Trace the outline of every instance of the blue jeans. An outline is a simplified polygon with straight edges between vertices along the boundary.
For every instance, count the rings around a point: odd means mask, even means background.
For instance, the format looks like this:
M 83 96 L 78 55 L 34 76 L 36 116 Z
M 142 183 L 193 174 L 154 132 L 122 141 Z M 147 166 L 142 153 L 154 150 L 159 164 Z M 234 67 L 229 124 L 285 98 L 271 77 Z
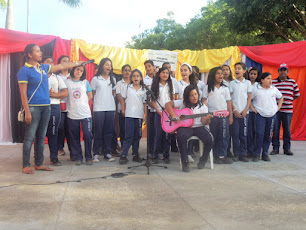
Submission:
M 273 148 L 275 150 L 279 150 L 280 146 L 280 142 L 279 140 L 281 124 L 282 124 L 283 130 L 283 149 L 286 150 L 290 150 L 291 146 L 291 133 L 290 129 L 291 127 L 292 113 L 278 112 L 277 112 L 275 116 L 275 122 L 274 126 L 272 142 Z
M 256 124 L 255 131 L 256 129 L 255 146 L 254 155 L 259 157 L 262 149 L 262 155 L 268 155 L 268 151 L 271 141 L 271 137 L 273 128 L 274 118 L 276 116 L 270 117 L 264 117 L 259 114 L 256 114 Z
M 214 142 L 213 151 L 214 157 L 227 156 L 227 150 L 229 139 L 229 122 L 227 116 L 226 118 L 222 118 L 214 117 L 211 120 L 210 127 L 210 131 L 212 134 L 214 138 Z
M 23 168 L 30 167 L 30 157 L 32 144 L 34 140 L 34 151 L 35 165 L 40 166 L 43 164 L 44 158 L 44 153 L 45 139 L 48 125 L 50 117 L 51 110 L 50 106 L 29 106 L 30 112 L 31 112 L 32 120 L 30 125 L 25 124 L 25 133 L 23 145 Z
M 150 112 L 148 109 L 147 120 L 147 130 L 148 148 L 148 152 L 153 155 L 154 150 L 155 136 L 155 118 L 156 112 Z
M 103 144 L 103 151 L 104 155 L 110 154 L 111 150 L 113 137 L 114 129 L 114 119 L 115 111 L 98 111 L 94 112 L 94 140 L 93 149 L 94 155 L 99 155 L 100 151 L 102 147 L 102 142 Z
M 153 157 L 154 159 L 158 158 L 158 154 L 163 153 L 163 155 L 164 159 L 165 159 L 169 158 L 170 142 L 170 138 L 169 134 L 163 131 L 161 124 L 161 117 L 157 112 L 155 115 L 155 122 L 154 120 L 155 126 L 155 137 Z
M 69 151 L 71 151 L 70 146 L 70 142 L 68 126 L 67 119 L 67 112 L 61 112 L 61 117 L 58 129 L 58 149 L 61 150 L 64 148 L 65 141 L 65 137 L 67 139 L 67 143 Z
M 60 105 L 58 104 L 52 104 L 51 107 L 51 114 L 48 126 L 47 132 L 48 142 L 50 153 L 50 159 L 57 158 L 58 158 L 58 129 L 61 117 Z
M 122 114 L 120 110 L 119 115 L 119 127 L 120 131 L 119 133 L 121 145 L 122 148 L 123 146 L 123 145 L 125 137 L 125 118 Z
M 92 160 L 92 152 L 91 154 L 92 148 L 92 118 L 87 118 L 79 120 L 77 120 L 71 119 L 67 117 L 68 126 L 69 128 L 69 132 L 71 147 L 71 154 L 74 159 L 78 160 L 83 161 L 83 157 L 82 152 L 80 137 L 80 125 L 82 125 L 83 137 L 85 148 L 85 157 L 86 161 L 91 160 Z
M 247 139 L 247 126 L 248 114 L 246 117 L 242 118 L 238 118 L 234 117 L 233 124 L 233 134 L 232 138 L 233 142 L 233 151 L 235 156 L 244 156 L 246 155 Z
M 122 154 L 120 155 L 123 157 L 127 157 L 129 149 L 132 145 L 133 154 L 132 152 L 132 155 L 137 156 L 139 155 L 139 143 L 142 136 L 142 126 L 143 120 L 139 118 L 134 118 L 126 117 L 125 120 L 125 137 Z
M 256 113 L 254 112 L 249 112 L 248 124 L 247 129 L 247 150 L 248 154 L 252 155 L 254 154 L 255 138 L 255 129 Z

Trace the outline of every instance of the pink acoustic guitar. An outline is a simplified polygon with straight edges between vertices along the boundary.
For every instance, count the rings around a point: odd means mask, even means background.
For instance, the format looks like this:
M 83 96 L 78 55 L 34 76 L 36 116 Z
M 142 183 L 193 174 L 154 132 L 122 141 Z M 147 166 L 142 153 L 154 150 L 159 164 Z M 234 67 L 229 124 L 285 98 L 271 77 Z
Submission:
M 176 115 L 179 119 L 177 122 L 169 120 L 168 115 L 166 111 L 163 111 L 161 121 L 162 128 L 165 132 L 170 133 L 174 132 L 176 130 L 181 127 L 191 127 L 194 123 L 194 119 L 199 117 L 203 117 L 209 115 L 209 114 L 218 117 L 226 117 L 230 114 L 227 110 L 208 113 L 193 114 L 192 110 L 188 108 L 177 110 L 174 107 L 173 110 Z

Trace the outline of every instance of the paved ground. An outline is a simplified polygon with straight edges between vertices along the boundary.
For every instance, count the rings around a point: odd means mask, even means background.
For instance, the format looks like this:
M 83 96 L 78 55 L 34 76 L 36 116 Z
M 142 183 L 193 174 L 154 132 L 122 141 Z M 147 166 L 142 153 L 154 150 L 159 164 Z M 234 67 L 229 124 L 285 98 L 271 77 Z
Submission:
M 0 186 L 17 184 L 13 186 L 0 188 L 0 229 L 63 229 L 67 230 L 84 229 L 165 229 L 169 230 L 188 229 L 248 230 L 287 229 L 306 230 L 306 142 L 293 142 L 294 156 L 279 155 L 271 156 L 272 162 L 243 163 L 239 162 L 232 165 L 216 165 L 214 170 L 209 169 L 209 164 L 202 170 L 196 169 L 196 164 L 191 165 L 191 173 L 184 173 L 180 172 L 178 154 L 171 154 L 172 162 L 167 169 L 161 168 L 150 168 L 151 175 L 146 174 L 146 168 L 139 168 L 122 178 L 109 177 L 112 173 L 129 172 L 126 165 L 122 166 L 118 165 L 118 159 L 114 162 L 101 162 L 91 166 L 84 165 L 76 167 L 66 156 L 60 157 L 63 166 L 55 168 L 55 172 L 40 172 L 36 171 L 34 175 L 26 175 L 21 173 L 21 144 L 13 146 L 0 146 Z M 46 184 L 66 180 L 79 182 L 59 183 L 48 185 L 28 185 L 32 184 Z M 140 148 L 145 152 L 143 139 Z M 129 161 L 128 166 L 135 165 Z M 46 148 L 46 160 L 48 154 Z

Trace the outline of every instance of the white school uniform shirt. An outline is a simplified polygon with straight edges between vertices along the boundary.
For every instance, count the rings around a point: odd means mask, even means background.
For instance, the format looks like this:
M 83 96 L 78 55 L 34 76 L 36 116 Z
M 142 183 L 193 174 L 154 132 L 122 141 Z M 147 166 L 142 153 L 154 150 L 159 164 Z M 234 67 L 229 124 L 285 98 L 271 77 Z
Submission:
M 94 76 L 91 81 L 91 87 L 95 92 L 93 107 L 93 111 L 116 111 L 115 98 L 114 100 L 113 92 L 116 88 L 116 86 L 112 87 L 110 77 L 109 75 L 107 79 L 103 78 L 100 74 L 100 76 Z M 116 81 L 115 78 L 113 78 L 115 83 L 116 85 Z
M 153 83 L 153 78 L 152 78 L 147 75 L 143 78 L 143 79 L 144 84 L 150 89 L 151 89 L 152 81 Z M 151 112 L 155 112 L 155 111 L 152 107 L 148 106 L 148 108 Z
M 225 80 L 224 78 L 223 80 L 223 84 L 228 87 L 229 87 L 230 81 Z
M 178 97 L 179 99 L 183 99 L 183 97 L 184 91 L 187 86 L 189 86 L 190 83 L 186 83 L 186 82 L 182 80 L 177 84 L 179 84 L 179 88 Z
M 68 111 L 67 115 L 70 119 L 79 120 L 92 117 L 91 116 L 91 111 L 89 105 L 87 92 L 91 92 L 92 91 L 87 80 L 79 81 L 74 81 L 71 79 L 67 79 L 66 82 L 67 87 L 68 91 L 67 104 L 68 102 Z
M 170 91 L 168 83 L 167 83 L 163 86 L 160 82 L 159 84 L 159 96 L 158 101 L 161 105 L 163 107 L 165 107 L 165 104 L 170 101 L 171 101 L 170 97 L 169 92 Z M 156 102 L 157 107 L 160 112 L 162 112 L 162 109 L 159 104 Z M 175 93 L 176 92 L 173 92 L 173 96 Z M 173 91 L 175 91 L 174 88 Z
M 195 108 L 191 109 L 193 112 L 193 114 L 208 113 L 208 109 L 206 105 L 201 102 L 200 101 L 200 105 L 197 105 Z M 183 102 L 183 99 L 178 99 L 180 100 L 175 100 L 173 101 L 174 105 L 175 108 L 182 109 L 186 108 Z M 194 123 L 192 127 L 192 128 L 204 126 L 201 119 L 201 117 L 194 119 Z M 209 127 L 210 126 L 206 125 L 205 126 L 206 127 L 209 129 Z
M 172 81 L 174 92 L 175 90 L 175 94 L 178 94 L 179 90 L 179 85 L 177 84 L 179 84 L 176 78 L 175 78 L 171 76 L 170 76 Z
M 48 78 L 49 86 L 49 90 L 51 89 L 56 92 L 58 93 L 59 92 L 63 89 L 66 89 L 67 87 L 62 78 L 59 76 L 52 73 L 52 75 Z M 60 104 L 60 101 L 62 101 L 58 98 L 54 98 L 50 97 L 51 104 Z
M 282 95 L 278 89 L 274 86 L 271 85 L 269 89 L 264 88 L 259 84 L 253 86 L 252 99 L 253 105 L 260 115 L 264 117 L 271 117 L 275 115 L 277 113 L 278 109 L 277 103 L 276 99 L 281 99 Z
M 121 81 L 117 82 L 116 87 L 116 95 L 119 94 L 121 95 L 122 89 L 123 91 L 125 87 L 126 89 L 128 85 L 124 80 L 123 78 Z M 120 102 L 118 102 L 118 111 L 121 111 L 122 109 Z
M 64 75 L 60 73 L 60 74 L 57 75 L 60 76 L 66 85 L 66 81 L 69 77 L 70 79 L 70 73 L 69 73 L 66 75 Z M 60 99 L 60 103 L 62 103 L 66 104 L 66 110 L 62 110 L 61 112 L 67 112 L 68 111 L 67 98 L 66 96 L 65 99 L 64 97 L 61 101 Z
M 247 104 L 248 97 L 248 93 L 252 93 L 252 86 L 250 81 L 243 78 L 242 82 L 236 79 L 230 82 L 230 92 L 232 95 L 232 100 L 235 107 L 238 111 L 240 113 L 246 108 Z
M 121 95 L 125 100 L 126 108 L 125 113 L 125 117 L 136 118 L 143 119 L 144 117 L 144 105 L 142 104 L 146 103 L 146 91 L 145 89 L 141 87 L 140 89 L 136 91 L 136 90 L 133 86 L 133 84 L 129 84 L 127 88 L 122 88 Z
M 200 80 L 199 80 L 197 84 L 197 85 L 199 92 L 200 95 L 199 96 L 200 101 L 203 97 L 203 93 L 205 88 L 205 83 Z
M 259 82 L 255 82 L 252 86 L 252 95 L 253 93 L 253 87 L 259 84 L 257 83 Z M 253 111 L 250 106 L 249 111 L 249 112 L 253 112 Z M 251 103 L 253 106 L 254 108 L 253 102 L 252 100 Z
M 229 89 L 227 86 L 223 86 L 223 84 L 220 88 L 214 87 L 214 90 L 208 93 L 208 87 L 205 87 L 205 92 L 204 90 L 203 98 L 207 99 L 208 105 L 208 111 L 210 112 L 214 112 L 222 110 L 227 110 L 227 101 L 230 101 L 231 99 Z

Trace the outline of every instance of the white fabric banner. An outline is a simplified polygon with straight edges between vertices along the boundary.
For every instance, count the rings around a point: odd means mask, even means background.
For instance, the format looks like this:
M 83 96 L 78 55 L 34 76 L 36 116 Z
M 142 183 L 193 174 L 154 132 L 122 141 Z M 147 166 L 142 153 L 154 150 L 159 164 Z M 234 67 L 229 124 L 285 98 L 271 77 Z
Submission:
M 177 68 L 177 64 L 178 52 L 169 51 L 155 50 L 149 50 L 148 53 L 147 59 L 153 61 L 154 65 L 159 67 L 160 68 L 161 68 L 163 63 L 165 62 L 169 62 L 171 66 L 171 71 L 173 71 L 175 72 Z
M 11 96 L 10 77 L 10 54 L 0 54 L 0 108 L 0 145 L 12 144 L 11 122 L 11 111 L 10 107 L 11 101 L 10 94 Z

